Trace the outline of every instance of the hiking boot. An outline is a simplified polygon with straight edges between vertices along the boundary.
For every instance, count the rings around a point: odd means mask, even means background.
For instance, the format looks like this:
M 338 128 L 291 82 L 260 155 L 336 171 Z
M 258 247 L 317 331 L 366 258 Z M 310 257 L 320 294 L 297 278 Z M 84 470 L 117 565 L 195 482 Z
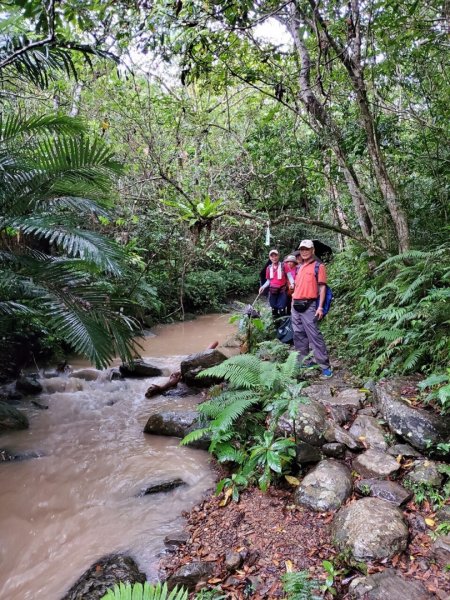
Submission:
M 327 368 L 322 370 L 321 379 L 327 379 L 333 377 L 333 372 L 331 368 Z

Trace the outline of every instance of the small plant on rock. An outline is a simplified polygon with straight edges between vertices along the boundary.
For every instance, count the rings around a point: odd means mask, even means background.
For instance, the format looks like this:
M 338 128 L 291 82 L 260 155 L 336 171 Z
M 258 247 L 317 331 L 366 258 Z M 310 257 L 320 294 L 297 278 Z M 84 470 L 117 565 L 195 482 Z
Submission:
M 182 588 L 175 587 L 172 591 L 168 591 L 166 583 L 162 584 L 159 583 L 154 585 L 146 582 L 142 585 L 141 583 L 127 584 L 121 582 L 115 585 L 113 589 L 108 591 L 100 600 L 188 600 L 188 591 Z

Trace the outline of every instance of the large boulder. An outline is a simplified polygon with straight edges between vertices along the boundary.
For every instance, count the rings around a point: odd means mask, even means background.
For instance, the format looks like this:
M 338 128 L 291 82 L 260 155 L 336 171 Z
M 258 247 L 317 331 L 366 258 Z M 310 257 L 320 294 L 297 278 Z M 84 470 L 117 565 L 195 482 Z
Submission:
M 310 399 L 308 402 L 300 405 L 297 416 L 294 421 L 287 412 L 281 416 L 277 423 L 276 434 L 280 436 L 295 436 L 297 440 L 308 443 L 313 446 L 320 446 L 325 443 L 324 433 L 327 427 L 326 412 L 325 408 L 318 402 Z
M 444 536 L 439 536 L 435 541 L 432 547 L 432 553 L 438 563 L 443 567 L 450 564 L 450 535 L 446 535 Z
M 138 377 L 142 378 L 151 377 L 156 377 L 164 375 L 164 372 L 158 367 L 144 361 L 144 360 L 139 359 L 133 361 L 130 363 L 121 365 L 119 368 L 120 372 L 123 377 Z
M 295 492 L 294 498 L 294 502 L 299 505 L 321 512 L 325 512 L 331 510 L 335 510 L 340 507 L 350 495 L 352 490 L 352 479 L 350 470 L 344 464 L 332 459 L 327 459 L 320 462 L 302 481 Z
M 113 587 L 120 582 L 132 584 L 138 582 L 143 583 L 147 580 L 144 573 L 140 572 L 138 567 L 134 560 L 129 556 L 117 554 L 104 557 L 91 566 L 82 576 L 70 589 L 61 600 L 99 600 L 106 594 L 107 590 Z
M 200 416 L 196 410 L 189 410 L 183 411 L 179 410 L 177 411 L 165 411 L 153 414 L 149 418 L 144 428 L 144 433 L 165 436 L 171 436 L 180 438 L 184 438 L 187 434 L 197 429 L 201 429 L 204 425 L 200 423 Z M 189 446 L 198 448 L 207 449 L 210 441 L 207 437 L 202 437 L 201 439 L 191 443 Z
M 228 358 L 217 349 L 210 349 L 187 356 L 185 360 L 182 361 L 180 366 L 182 379 L 188 386 L 208 387 L 221 381 L 217 378 L 213 377 L 203 377 L 197 378 L 197 375 L 204 370 L 222 363 Z
M 405 550 L 407 546 L 408 534 L 408 529 L 404 521 L 402 512 L 390 503 L 378 498 L 363 498 L 339 510 L 335 517 L 332 528 L 332 536 L 335 544 L 339 550 L 349 552 L 358 560 L 373 560 L 389 558 Z
M 350 597 L 359 600 L 432 600 L 435 596 L 428 592 L 422 583 L 416 580 L 405 580 L 392 569 L 388 569 L 366 577 L 358 577 L 351 582 L 349 589 Z
M 15 430 L 27 429 L 29 427 L 29 423 L 27 417 L 21 412 L 14 407 L 5 402 L 0 402 L 0 432 L 4 431 Z
M 400 464 L 391 456 L 385 453 L 375 450 L 368 449 L 353 460 L 352 466 L 354 470 L 364 477 L 386 477 L 399 470 Z
M 402 399 L 402 390 L 411 382 L 407 378 L 399 377 L 379 382 L 376 387 L 376 396 L 379 409 L 392 431 L 401 436 L 410 444 L 419 450 L 423 450 L 430 445 L 435 446 L 439 443 L 444 443 L 450 441 L 450 420 L 442 418 L 432 412 L 417 408 L 413 408 Z

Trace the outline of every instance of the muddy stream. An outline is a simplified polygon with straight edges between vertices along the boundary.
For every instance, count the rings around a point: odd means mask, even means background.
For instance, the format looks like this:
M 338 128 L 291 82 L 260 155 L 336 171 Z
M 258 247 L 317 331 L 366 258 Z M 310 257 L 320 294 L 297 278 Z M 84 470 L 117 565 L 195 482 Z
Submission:
M 82 361 L 72 361 L 75 372 L 68 376 L 42 380 L 45 391 L 36 399 L 49 410 L 28 409 L 30 428 L 25 431 L 3 434 L 0 446 L 14 452 L 38 452 L 39 458 L 0 464 L 0 600 L 58 600 L 95 560 L 108 553 L 123 551 L 131 553 L 150 580 L 156 578 L 158 555 L 164 548 L 165 535 L 183 528 L 182 512 L 195 504 L 213 483 L 207 452 L 179 447 L 177 439 L 142 434 L 143 428 L 150 414 L 160 408 L 191 407 L 199 400 L 193 397 L 175 398 L 159 396 L 148 400 L 143 396 L 150 382 L 157 383 L 167 378 L 108 380 L 108 372 L 99 372 L 96 380 L 88 381 L 76 377 L 76 371 L 90 366 Z M 236 328 L 228 323 L 229 315 L 207 315 L 190 322 L 155 327 L 153 335 L 142 339 L 142 355 L 169 372 L 177 370 L 183 356 L 204 349 L 216 339 L 222 345 Z M 165 494 L 135 497 L 148 484 L 180 476 L 188 484 Z

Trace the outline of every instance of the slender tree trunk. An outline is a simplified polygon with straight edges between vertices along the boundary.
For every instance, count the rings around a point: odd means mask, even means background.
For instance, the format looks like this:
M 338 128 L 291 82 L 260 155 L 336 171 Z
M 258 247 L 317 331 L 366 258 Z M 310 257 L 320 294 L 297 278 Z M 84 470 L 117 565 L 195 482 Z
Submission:
M 332 209 L 335 224 L 344 229 L 349 229 L 349 224 L 341 204 L 337 188 L 331 172 L 331 159 L 329 156 L 325 156 L 325 163 L 324 168 L 327 181 L 328 195 Z M 345 249 L 346 245 L 346 237 L 342 234 L 338 232 L 337 236 L 339 248 L 341 251 Z
M 377 134 L 373 115 L 370 106 L 364 75 L 364 69 L 361 57 L 361 37 L 360 0 L 351 0 L 349 5 L 350 11 L 348 42 L 345 47 L 330 34 L 326 21 L 319 11 L 319 3 L 314 0 L 308 0 L 313 12 L 315 25 L 323 31 L 327 40 L 346 69 L 354 91 L 356 95 L 360 111 L 360 121 L 366 133 L 368 150 L 377 183 L 390 214 L 396 231 L 399 251 L 403 252 L 409 249 L 409 229 L 406 215 L 398 199 L 397 194 L 388 172 L 384 158 L 382 154 Z
M 76 84 L 74 91 L 71 110 L 70 111 L 70 115 L 71 117 L 75 117 L 79 114 L 80 105 L 81 93 L 83 88 L 83 84 L 80 80 Z
M 339 130 L 329 114 L 313 92 L 310 82 L 311 61 L 309 53 L 298 31 L 300 20 L 295 11 L 295 7 L 291 6 L 291 14 L 287 21 L 278 16 L 279 20 L 286 26 L 292 37 L 301 63 L 299 76 L 300 84 L 299 98 L 314 123 L 323 131 L 343 173 L 353 204 L 358 223 L 364 238 L 371 242 L 374 232 L 374 223 L 370 214 L 369 203 L 362 190 L 356 174 L 343 147 Z

